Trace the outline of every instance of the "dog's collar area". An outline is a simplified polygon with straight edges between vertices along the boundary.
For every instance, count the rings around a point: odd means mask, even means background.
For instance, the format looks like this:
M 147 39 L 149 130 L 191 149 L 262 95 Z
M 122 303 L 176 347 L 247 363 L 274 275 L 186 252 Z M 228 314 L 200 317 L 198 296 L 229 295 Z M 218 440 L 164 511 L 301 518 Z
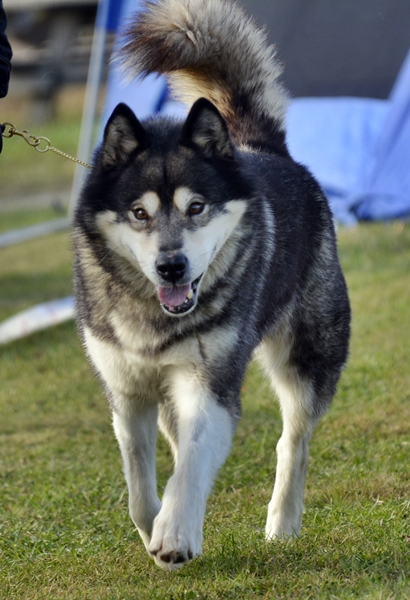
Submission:
M 175 315 L 179 315 L 187 312 L 195 306 L 197 299 L 198 286 L 203 274 L 202 274 L 187 286 L 174 286 L 171 288 L 159 288 L 158 294 L 159 296 L 162 308 L 168 313 Z M 182 294 L 180 293 L 185 291 L 185 298 L 180 304 L 174 304 L 173 300 Z

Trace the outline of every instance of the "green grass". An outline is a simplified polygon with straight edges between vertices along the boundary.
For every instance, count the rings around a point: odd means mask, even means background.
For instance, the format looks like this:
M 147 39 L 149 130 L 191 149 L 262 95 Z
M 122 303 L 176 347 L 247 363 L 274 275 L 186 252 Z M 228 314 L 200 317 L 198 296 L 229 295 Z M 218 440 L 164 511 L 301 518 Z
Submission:
M 71 244 L 68 234 L 56 234 L 30 241 L 25 243 L 7 247 L 0 250 L 1 261 L 0 272 L 0 319 L 2 320 L 20 311 L 43 301 L 66 296 L 72 293 Z
M 410 599 L 410 303 L 410 226 L 396 225 L 372 225 L 340 230 L 340 253 L 348 281 L 354 315 L 351 357 L 331 410 L 322 421 L 312 440 L 303 532 L 297 540 L 267 545 L 263 539 L 263 527 L 275 470 L 275 445 L 281 430 L 279 412 L 266 383 L 255 366 L 250 368 L 243 392 L 243 412 L 230 457 L 220 473 L 208 505 L 205 527 L 204 555 L 176 573 L 162 573 L 147 556 L 127 514 L 127 495 L 107 404 L 85 358 L 72 322 L 0 348 L 0 598 L 21 600 L 58 599 L 115 600 L 178 599 L 379 599 Z M 3 250 L 0 271 L 0 320 L 34 303 L 71 293 L 69 235 L 59 234 Z M 162 490 L 173 466 L 169 452 L 161 439 L 158 451 L 159 486 Z

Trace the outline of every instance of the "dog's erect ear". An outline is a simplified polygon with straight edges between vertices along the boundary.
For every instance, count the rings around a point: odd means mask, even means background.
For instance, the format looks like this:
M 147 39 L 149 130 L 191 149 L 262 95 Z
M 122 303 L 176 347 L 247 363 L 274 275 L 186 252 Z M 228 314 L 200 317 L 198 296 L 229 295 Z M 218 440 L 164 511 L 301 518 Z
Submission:
M 105 128 L 102 146 L 102 164 L 107 169 L 112 169 L 126 162 L 132 153 L 137 149 L 141 150 L 147 147 L 148 143 L 148 137 L 145 130 L 131 109 L 125 103 L 120 103 L 114 110 L 109 119 Z
M 180 143 L 187 146 L 199 148 L 207 157 L 218 157 L 226 159 L 232 159 L 234 154 L 233 147 L 226 122 L 217 109 L 211 102 L 204 98 L 201 98 L 195 102 L 190 111 L 183 127 Z

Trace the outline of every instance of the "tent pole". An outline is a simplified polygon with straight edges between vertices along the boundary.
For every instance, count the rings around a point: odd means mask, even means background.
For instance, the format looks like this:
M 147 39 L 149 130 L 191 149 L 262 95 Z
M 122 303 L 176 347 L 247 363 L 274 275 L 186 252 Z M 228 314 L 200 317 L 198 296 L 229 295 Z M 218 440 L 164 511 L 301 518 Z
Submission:
M 109 5 L 110 0 L 99 0 L 98 6 L 88 73 L 79 141 L 77 152 L 77 157 L 84 162 L 89 162 L 93 147 L 94 135 L 94 127 L 96 119 L 100 87 L 102 78 L 107 32 L 107 25 Z M 85 175 L 84 167 L 76 164 L 69 203 L 68 212 L 70 220 L 72 220 L 77 200 Z

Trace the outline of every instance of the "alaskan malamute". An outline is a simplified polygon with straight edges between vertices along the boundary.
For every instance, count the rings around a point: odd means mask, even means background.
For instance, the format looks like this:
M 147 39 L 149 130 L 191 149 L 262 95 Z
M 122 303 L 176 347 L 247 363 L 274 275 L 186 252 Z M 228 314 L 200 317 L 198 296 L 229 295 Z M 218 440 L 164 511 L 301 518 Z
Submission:
M 167 75 L 176 97 L 192 106 L 184 122 L 157 117 L 141 122 L 125 104 L 117 105 L 106 126 L 103 140 L 81 195 L 75 217 L 75 280 L 79 328 L 90 360 L 103 383 L 113 412 L 114 430 L 120 446 L 129 493 L 129 511 L 147 550 L 160 568 L 173 569 L 200 554 L 206 502 L 218 470 L 226 459 L 240 411 L 240 391 L 247 365 L 254 354 L 260 360 L 278 396 L 283 418 L 283 433 L 277 447 L 278 458 L 275 488 L 268 508 L 266 539 L 298 535 L 301 525 L 309 439 L 316 424 L 329 406 L 348 352 L 350 312 L 346 286 L 338 260 L 332 216 L 323 193 L 309 172 L 290 158 L 284 138 L 287 95 L 278 79 L 282 72 L 264 32 L 230 0 L 147 0 L 129 26 L 120 58 L 126 71 L 133 76 L 155 72 Z M 176 466 L 160 501 L 157 494 L 155 467 L 157 424 L 170 443 Z

